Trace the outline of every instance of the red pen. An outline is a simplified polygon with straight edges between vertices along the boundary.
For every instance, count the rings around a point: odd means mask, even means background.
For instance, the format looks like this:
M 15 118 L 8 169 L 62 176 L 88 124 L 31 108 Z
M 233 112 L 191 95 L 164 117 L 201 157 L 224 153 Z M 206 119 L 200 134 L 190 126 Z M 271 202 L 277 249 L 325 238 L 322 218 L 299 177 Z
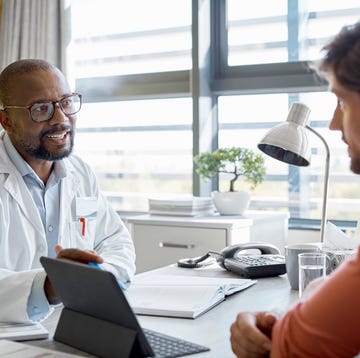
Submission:
M 81 231 L 82 236 L 85 236 L 86 223 L 86 219 L 84 218 L 80 218 L 79 220 L 82 224 L 82 233 Z

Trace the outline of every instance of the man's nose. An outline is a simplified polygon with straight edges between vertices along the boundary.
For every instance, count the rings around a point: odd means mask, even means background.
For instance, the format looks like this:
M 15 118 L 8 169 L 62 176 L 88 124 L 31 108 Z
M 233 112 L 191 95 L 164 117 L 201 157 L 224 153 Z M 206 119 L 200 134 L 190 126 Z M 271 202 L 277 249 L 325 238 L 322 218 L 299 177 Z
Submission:
M 56 124 L 63 123 L 69 121 L 69 119 L 68 117 L 62 110 L 59 103 L 55 103 L 54 106 L 54 112 L 52 117 L 49 121 L 50 124 Z
M 330 130 L 342 130 L 342 118 L 343 114 L 339 105 L 340 104 L 338 104 L 333 114 L 333 116 L 330 122 L 329 127 Z

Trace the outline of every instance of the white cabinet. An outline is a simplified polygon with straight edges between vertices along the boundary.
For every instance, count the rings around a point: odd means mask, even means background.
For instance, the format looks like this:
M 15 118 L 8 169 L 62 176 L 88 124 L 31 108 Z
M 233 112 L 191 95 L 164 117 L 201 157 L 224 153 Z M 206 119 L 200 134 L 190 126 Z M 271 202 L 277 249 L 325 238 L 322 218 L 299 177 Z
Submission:
M 284 213 L 262 211 L 249 211 L 243 216 L 221 216 L 199 217 L 188 217 L 145 215 L 129 217 L 125 219 L 133 238 L 137 257 L 136 264 L 138 273 L 176 262 L 180 258 L 201 256 L 210 251 L 218 252 L 225 247 L 230 245 L 252 241 L 262 241 L 271 243 L 283 250 L 286 239 L 288 224 L 288 215 Z

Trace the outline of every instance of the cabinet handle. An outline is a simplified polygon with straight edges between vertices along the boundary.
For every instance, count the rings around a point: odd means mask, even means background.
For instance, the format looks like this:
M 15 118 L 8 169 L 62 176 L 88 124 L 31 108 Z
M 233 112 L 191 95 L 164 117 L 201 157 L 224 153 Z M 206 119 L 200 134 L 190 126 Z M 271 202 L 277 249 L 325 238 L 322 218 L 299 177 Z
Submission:
M 165 242 L 159 242 L 159 247 L 177 248 L 186 249 L 192 249 L 196 246 L 193 244 L 181 244 Z

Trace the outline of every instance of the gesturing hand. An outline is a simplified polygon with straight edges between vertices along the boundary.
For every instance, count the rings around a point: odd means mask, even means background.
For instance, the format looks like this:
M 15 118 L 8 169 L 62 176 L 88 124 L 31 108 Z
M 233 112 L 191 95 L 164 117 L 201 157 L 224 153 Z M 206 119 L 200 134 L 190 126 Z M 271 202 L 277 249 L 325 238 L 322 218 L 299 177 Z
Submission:
M 103 261 L 102 257 L 96 254 L 96 252 L 92 250 L 86 250 L 86 251 L 73 248 L 64 249 L 59 245 L 55 246 L 56 258 L 62 258 L 71 260 L 87 264 L 89 262 L 102 263 Z M 56 304 L 61 303 L 48 277 L 45 278 L 44 288 L 45 294 L 50 304 Z
M 71 248 L 63 249 L 60 245 L 56 245 L 55 247 L 55 251 L 57 256 L 57 258 L 63 258 L 67 259 L 84 263 L 93 262 L 97 263 L 101 263 L 104 261 L 103 260 L 95 251 L 91 250 L 81 250 L 73 248 Z

